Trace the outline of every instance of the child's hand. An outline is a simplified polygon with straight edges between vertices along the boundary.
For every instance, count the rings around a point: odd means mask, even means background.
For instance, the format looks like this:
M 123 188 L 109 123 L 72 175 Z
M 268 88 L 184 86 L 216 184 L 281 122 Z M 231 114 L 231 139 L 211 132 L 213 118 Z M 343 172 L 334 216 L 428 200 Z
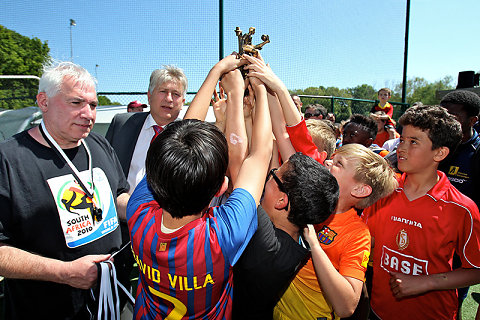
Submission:
M 225 122 L 226 100 L 223 87 L 220 86 L 220 93 L 219 93 L 215 90 L 213 99 L 211 99 L 211 102 L 216 120 L 216 122 L 221 123 Z
M 305 239 L 308 243 L 311 249 L 312 248 L 316 246 L 319 246 L 319 244 L 316 232 L 314 227 L 312 224 L 308 224 L 307 227 L 304 228 L 304 237 Z
M 214 67 L 215 68 L 219 68 L 219 69 L 222 74 L 233 70 L 247 63 L 248 62 L 246 59 L 242 58 L 237 58 L 237 54 L 235 52 L 230 55 L 227 56 L 218 62 Z
M 254 107 L 254 93 L 251 84 L 249 84 L 248 87 L 248 95 L 244 96 L 243 104 L 244 112 L 244 118 L 248 118 L 252 117 L 252 115 Z
M 392 293 L 396 299 L 399 299 L 410 296 L 424 293 L 430 290 L 427 286 L 428 286 L 427 276 L 416 276 L 408 275 L 401 273 L 393 272 L 389 272 L 390 276 L 390 285 Z
M 226 73 L 223 77 L 220 84 L 224 89 L 227 94 L 227 95 L 232 92 L 241 93 L 243 97 L 243 94 L 245 90 L 245 83 L 241 73 L 238 69 L 234 69 L 234 70 Z
M 248 70 L 248 78 L 253 82 L 255 78 L 260 80 L 268 87 L 273 91 L 276 92 L 280 91 L 284 86 L 280 79 L 278 78 L 268 65 L 267 66 L 259 54 L 259 59 L 251 56 L 245 55 L 243 56 L 248 60 L 249 64 L 245 65 L 245 70 Z

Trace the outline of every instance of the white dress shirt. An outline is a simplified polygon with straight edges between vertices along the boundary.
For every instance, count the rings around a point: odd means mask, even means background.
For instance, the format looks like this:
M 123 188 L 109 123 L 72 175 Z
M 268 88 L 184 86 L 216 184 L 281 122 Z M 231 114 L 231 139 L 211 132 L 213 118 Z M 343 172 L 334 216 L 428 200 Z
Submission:
M 130 165 L 129 173 L 127 179 L 130 186 L 129 194 L 132 194 L 134 190 L 137 185 L 145 175 L 145 164 L 147 152 L 150 145 L 151 140 L 155 133 L 153 126 L 157 124 L 150 113 L 145 120 L 139 135 L 132 157 Z

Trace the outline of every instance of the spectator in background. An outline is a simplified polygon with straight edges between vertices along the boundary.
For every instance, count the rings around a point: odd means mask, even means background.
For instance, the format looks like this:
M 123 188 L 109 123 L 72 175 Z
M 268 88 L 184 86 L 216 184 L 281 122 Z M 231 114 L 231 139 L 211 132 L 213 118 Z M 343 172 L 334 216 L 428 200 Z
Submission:
M 439 170 L 444 172 L 452 184 L 461 192 L 473 200 L 479 208 L 480 204 L 480 136 L 472 126 L 477 122 L 480 109 L 480 97 L 476 94 L 472 92 L 464 90 L 457 90 L 446 94 L 439 104 L 443 107 L 460 122 L 462 131 L 462 139 L 460 145 L 443 161 L 439 164 Z M 458 289 L 459 307 L 459 316 L 462 304 L 468 293 L 468 287 Z M 457 268 L 461 266 L 460 260 L 457 254 L 454 257 L 453 267 Z
M 305 110 L 305 114 L 304 115 L 305 119 L 317 119 L 321 120 L 322 119 L 326 119 L 327 114 L 327 110 L 326 109 L 323 105 L 319 104 L 314 104 L 312 105 L 307 105 Z
M 370 117 L 376 122 L 378 130 L 377 129 L 377 134 L 373 142 L 375 144 L 382 147 L 384 143 L 388 140 L 395 139 L 401 136 L 396 132 L 394 128 L 389 128 L 393 130 L 388 130 L 388 125 L 386 124 L 390 122 L 393 123 L 395 122 L 384 112 L 382 111 L 377 111 L 370 114 Z
M 142 112 L 144 108 L 149 107 L 145 104 L 141 104 L 139 101 L 135 100 L 135 101 L 130 102 L 127 107 L 127 112 Z
M 362 145 L 368 148 L 374 152 L 384 157 L 389 153 L 386 150 L 373 143 L 374 140 L 377 134 L 378 128 L 376 122 L 372 118 L 359 114 L 353 114 L 350 118 L 344 125 L 343 130 L 343 134 L 342 145 L 346 145 L 352 143 L 357 143 Z
M 480 137 L 476 130 L 472 126 L 477 122 L 480 109 L 480 97 L 472 92 L 464 90 L 458 90 L 448 93 L 441 101 L 439 105 L 443 107 L 459 121 L 462 129 L 462 137 L 460 145 L 445 160 L 441 162 L 439 167 L 447 176 L 452 184 L 460 191 L 476 202 L 478 208 L 480 205 Z
M 379 103 L 375 105 L 372 107 L 370 112 L 373 113 L 377 111 L 382 111 L 391 118 L 387 120 L 385 127 L 385 130 L 389 132 L 392 131 L 390 135 L 394 135 L 395 124 L 393 121 L 393 105 L 388 102 L 388 101 L 391 97 L 392 91 L 388 88 L 383 88 L 378 91 L 378 97 Z
M 378 97 L 379 103 L 374 105 L 371 109 L 370 113 L 373 113 L 377 111 L 382 111 L 390 117 L 390 119 L 393 119 L 393 105 L 391 105 L 388 101 L 391 97 L 392 91 L 388 88 L 381 88 L 378 92 Z M 388 124 L 394 126 L 393 122 Z
M 110 125 L 106 134 L 107 139 L 115 150 L 122 165 L 123 170 L 130 186 L 130 195 L 145 173 L 145 162 L 146 154 L 153 137 L 156 137 L 164 128 L 168 124 L 176 120 L 184 104 L 187 87 L 187 79 L 182 70 L 174 66 L 164 66 L 164 69 L 158 69 L 153 71 L 150 77 L 150 82 L 147 95 L 150 107 L 150 112 L 118 114 L 114 117 Z
M 295 94 L 292 94 L 291 97 L 300 114 L 302 114 L 302 108 L 303 104 L 299 96 Z
M 336 119 L 336 117 L 334 113 L 330 112 L 328 112 L 327 115 L 326 119 L 332 121 L 330 122 L 335 123 Z

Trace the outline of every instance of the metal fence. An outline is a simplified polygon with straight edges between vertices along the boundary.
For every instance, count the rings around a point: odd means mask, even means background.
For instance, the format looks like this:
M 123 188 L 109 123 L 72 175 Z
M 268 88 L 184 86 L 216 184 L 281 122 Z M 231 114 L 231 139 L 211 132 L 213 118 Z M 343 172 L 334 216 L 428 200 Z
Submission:
M 378 100 L 373 100 L 354 98 L 330 96 L 310 95 L 306 95 L 298 94 L 303 104 L 303 108 L 310 104 L 322 104 L 330 112 L 334 113 L 336 117 L 336 121 L 339 122 L 346 120 L 353 114 L 360 114 L 369 115 L 370 112 L 373 105 L 378 103 Z M 407 103 L 389 101 L 394 107 L 393 117 L 396 121 L 401 116 L 410 105 Z
M 355 98 L 331 96 L 309 95 L 303 95 L 299 95 L 303 103 L 304 108 L 309 104 L 321 104 L 326 107 L 328 111 L 334 113 L 338 122 L 348 119 L 351 115 L 356 113 L 361 114 L 368 115 L 373 105 L 379 102 L 376 100 L 372 100 Z M 127 105 L 132 101 L 138 100 L 142 103 L 148 104 L 147 92 L 97 92 L 99 99 L 100 105 Z M 9 109 L 8 104 L 14 102 L 22 107 L 35 106 L 35 92 L 30 91 L 23 96 L 14 95 L 13 91 L 11 96 L 0 98 L 0 108 L 5 109 Z M 409 103 L 394 102 L 390 101 L 391 104 L 395 106 L 393 117 L 396 121 L 402 115 L 409 106 Z M 186 97 L 186 106 L 192 101 L 197 92 L 187 92 Z
M 96 96 L 102 96 L 108 98 L 109 103 L 102 103 L 102 98 L 98 101 L 103 105 L 127 105 L 131 102 L 136 100 L 142 103 L 148 104 L 147 92 L 98 92 Z M 195 96 L 196 92 L 187 92 L 185 97 L 187 106 Z

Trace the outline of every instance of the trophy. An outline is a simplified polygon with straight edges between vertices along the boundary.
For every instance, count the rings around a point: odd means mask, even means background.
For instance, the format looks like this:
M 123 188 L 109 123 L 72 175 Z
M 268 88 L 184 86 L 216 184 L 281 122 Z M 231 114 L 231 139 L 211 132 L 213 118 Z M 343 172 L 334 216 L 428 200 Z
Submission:
M 241 29 L 238 27 L 236 27 L 235 31 L 238 38 L 239 50 L 238 55 L 240 56 L 246 54 L 257 57 L 258 55 L 258 50 L 261 50 L 264 45 L 270 42 L 268 35 L 262 35 L 261 37 L 262 43 L 256 45 L 252 45 L 252 37 L 255 32 L 255 28 L 250 26 L 249 33 L 243 34 Z

